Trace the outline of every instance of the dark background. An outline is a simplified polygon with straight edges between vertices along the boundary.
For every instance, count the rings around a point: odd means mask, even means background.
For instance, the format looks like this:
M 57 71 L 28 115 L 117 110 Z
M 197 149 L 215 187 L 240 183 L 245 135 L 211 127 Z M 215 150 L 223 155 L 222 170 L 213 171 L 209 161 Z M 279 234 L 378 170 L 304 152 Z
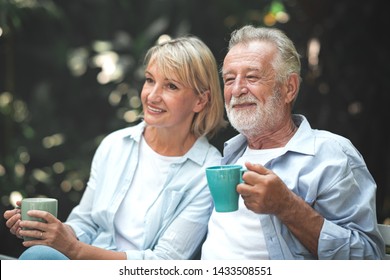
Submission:
M 259 0 L 154 0 L 76 0 L 16 1 L 0 0 L 0 207 L 1 213 L 14 207 L 9 201 L 19 196 L 28 197 L 41 195 L 59 198 L 59 218 L 64 221 L 72 208 L 78 203 L 85 187 L 93 154 L 101 139 L 111 131 L 134 124 L 134 115 L 140 111 L 138 98 L 143 79 L 140 70 L 144 53 L 163 33 L 175 37 L 187 34 L 197 35 L 207 43 L 221 64 L 225 54 L 230 32 L 244 24 L 267 25 L 281 28 L 295 42 L 303 63 L 303 83 L 294 112 L 306 115 L 314 128 L 329 130 L 349 138 L 362 154 L 377 184 L 377 216 L 380 223 L 390 216 L 389 164 L 390 156 L 388 129 L 390 92 L 390 64 L 388 36 L 390 19 L 382 1 L 344 0 L 281 0 L 277 1 Z M 0 227 L 0 253 L 17 257 L 22 251 L 21 241 L 10 234 L 3 218 Z M 308 63 L 308 43 L 315 38 L 320 44 L 317 63 Z M 211 141 L 221 150 L 224 141 L 236 133 L 229 128 Z M 288 21 L 282 20 L 288 14 Z

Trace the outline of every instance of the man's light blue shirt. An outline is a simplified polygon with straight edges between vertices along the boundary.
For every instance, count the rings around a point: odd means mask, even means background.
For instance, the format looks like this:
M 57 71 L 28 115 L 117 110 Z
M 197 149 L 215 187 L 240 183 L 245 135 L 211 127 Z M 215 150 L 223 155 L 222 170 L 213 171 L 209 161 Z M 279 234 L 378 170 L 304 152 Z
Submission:
M 378 231 L 376 211 L 376 184 L 367 167 L 361 155 L 347 138 L 325 131 L 312 129 L 304 116 L 300 115 L 294 115 L 294 121 L 299 128 L 293 137 L 284 148 L 282 155 L 268 161 L 265 166 L 279 176 L 292 191 L 303 199 L 323 216 L 325 220 L 320 235 L 318 249 L 318 259 L 380 259 L 384 257 L 384 243 Z M 264 232 L 270 259 L 311 259 L 315 258 L 298 240 L 278 218 L 272 215 L 258 215 Z M 247 146 L 247 142 L 244 136 L 240 134 L 225 143 L 224 151 L 223 164 L 235 163 L 244 152 Z
M 207 166 L 219 164 L 222 156 L 219 151 L 209 143 L 205 137 L 201 137 L 195 143 L 191 149 L 182 157 L 182 161 L 172 165 L 167 179 L 159 195 L 149 208 L 145 217 L 145 239 L 142 251 L 130 250 L 126 252 L 128 259 L 191 259 L 201 244 L 207 230 L 207 224 L 212 208 L 212 200 L 207 185 L 205 174 L 205 170 Z M 102 141 L 93 158 L 90 177 L 84 194 L 79 205 L 73 209 L 66 223 L 72 227 L 80 241 L 105 249 L 116 250 L 114 220 L 115 215 L 131 184 L 138 163 L 139 151 L 139 143 L 146 124 L 143 122 L 136 126 L 123 129 L 110 134 Z M 156 170 L 150 170 L 151 177 Z

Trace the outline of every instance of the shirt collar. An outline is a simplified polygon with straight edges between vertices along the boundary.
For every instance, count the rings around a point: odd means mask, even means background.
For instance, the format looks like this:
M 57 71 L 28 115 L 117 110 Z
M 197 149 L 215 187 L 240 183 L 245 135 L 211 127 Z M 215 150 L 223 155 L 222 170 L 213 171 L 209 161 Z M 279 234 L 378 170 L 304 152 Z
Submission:
M 297 114 L 293 114 L 293 120 L 296 125 L 298 129 L 294 135 L 289 141 L 286 145 L 286 151 L 291 151 L 304 154 L 313 155 L 315 154 L 315 139 L 313 131 L 308 121 L 305 116 Z

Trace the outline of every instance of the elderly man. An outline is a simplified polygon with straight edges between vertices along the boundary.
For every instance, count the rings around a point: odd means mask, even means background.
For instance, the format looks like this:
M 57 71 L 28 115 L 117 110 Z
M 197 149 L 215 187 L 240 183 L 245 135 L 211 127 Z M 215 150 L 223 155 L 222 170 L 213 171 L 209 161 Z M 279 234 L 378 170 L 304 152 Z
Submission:
M 379 259 L 384 257 L 384 243 L 378 231 L 375 199 L 376 185 L 361 155 L 348 139 L 327 131 L 312 129 L 304 116 L 292 114 L 293 104 L 297 97 L 300 85 L 300 60 L 294 44 L 284 33 L 277 29 L 246 26 L 233 32 L 222 68 L 225 102 L 228 118 L 232 125 L 240 134 L 225 143 L 223 164 L 238 163 L 248 168 L 243 177 L 245 182 L 238 185 L 237 190 L 240 194 L 239 211 L 224 213 L 213 211 L 208 227 L 208 236 L 202 248 L 202 259 Z

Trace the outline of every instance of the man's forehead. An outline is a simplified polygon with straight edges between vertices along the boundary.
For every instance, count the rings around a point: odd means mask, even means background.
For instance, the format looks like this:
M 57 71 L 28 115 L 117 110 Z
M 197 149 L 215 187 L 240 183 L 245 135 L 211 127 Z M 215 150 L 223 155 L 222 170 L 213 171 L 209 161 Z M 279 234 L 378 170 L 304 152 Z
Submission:
M 229 72 L 238 67 L 248 70 L 259 71 L 262 67 L 263 64 L 268 64 L 273 58 L 276 50 L 271 43 L 262 41 L 260 42 L 253 42 L 249 44 L 239 44 L 233 47 L 227 54 L 223 62 L 222 69 L 222 73 Z

